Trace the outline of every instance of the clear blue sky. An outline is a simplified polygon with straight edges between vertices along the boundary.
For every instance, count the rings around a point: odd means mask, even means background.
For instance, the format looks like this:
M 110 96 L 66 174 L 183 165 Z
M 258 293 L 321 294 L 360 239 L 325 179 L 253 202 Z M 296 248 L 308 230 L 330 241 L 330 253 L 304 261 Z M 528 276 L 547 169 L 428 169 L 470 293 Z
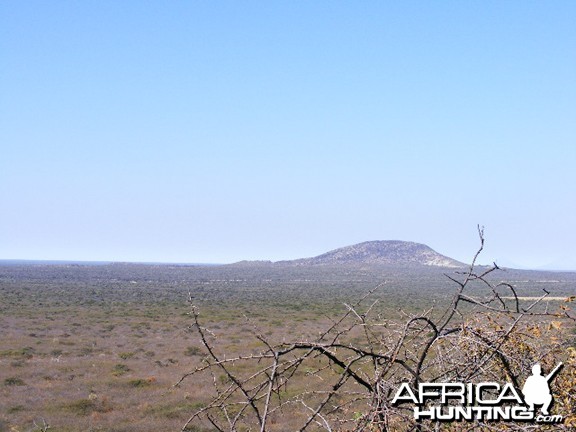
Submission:
M 572 1 L 205 1 L 2 1 L 0 5 L 0 258 L 193 262 L 229 262 L 245 259 L 287 259 L 314 255 L 339 247 L 367 240 L 396 239 L 422 242 L 449 256 L 468 261 L 477 247 L 476 224 L 486 226 L 487 246 L 484 261 L 576 269 L 576 2 Z

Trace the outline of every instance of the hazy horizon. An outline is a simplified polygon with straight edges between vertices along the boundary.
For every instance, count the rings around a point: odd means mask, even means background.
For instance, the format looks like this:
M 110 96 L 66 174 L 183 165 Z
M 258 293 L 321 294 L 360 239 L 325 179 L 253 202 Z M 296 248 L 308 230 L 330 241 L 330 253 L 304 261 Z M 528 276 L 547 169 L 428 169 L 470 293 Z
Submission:
M 301 259 L 311 258 L 318 255 L 312 256 L 296 256 L 280 260 L 270 260 L 264 257 L 248 260 L 239 260 L 231 262 L 185 262 L 163 261 L 142 261 L 120 260 L 99 260 L 95 261 L 66 259 L 52 259 L 48 260 L 42 259 L 22 259 L 14 258 L 10 259 L 0 258 L 0 263 L 4 263 L 25 264 L 29 263 L 52 264 L 72 264 L 95 265 L 100 265 L 124 263 L 131 264 L 156 265 L 210 266 L 215 265 L 225 265 L 232 264 L 243 261 L 266 262 L 278 262 Z M 520 270 L 550 271 L 565 272 L 575 272 L 576 268 L 565 267 L 564 269 L 561 264 L 557 266 L 553 263 L 539 267 L 528 267 L 509 261 L 503 260 L 499 260 L 496 264 L 503 268 L 508 268 Z M 492 265 L 493 262 L 485 261 L 483 255 L 481 254 L 476 264 L 483 265 Z M 458 260 L 465 264 L 469 264 L 473 258 L 471 256 L 467 261 L 463 260 Z M 319 255 L 332 251 L 322 251 Z M 434 251 L 439 253 L 443 255 L 441 251 Z M 353 245 L 345 245 L 344 247 Z M 448 256 L 448 258 L 456 258 Z
M 480 261 L 531 268 L 576 269 L 574 215 L 576 211 L 576 3 L 570 1 L 542 2 L 282 2 L 52 2 L 31 1 L 0 3 L 0 239 L 0 259 L 198 263 L 228 263 L 243 260 L 281 260 L 313 256 L 362 241 L 395 239 L 418 242 L 459 261 L 469 262 L 478 247 L 477 224 L 485 226 L 486 247 Z

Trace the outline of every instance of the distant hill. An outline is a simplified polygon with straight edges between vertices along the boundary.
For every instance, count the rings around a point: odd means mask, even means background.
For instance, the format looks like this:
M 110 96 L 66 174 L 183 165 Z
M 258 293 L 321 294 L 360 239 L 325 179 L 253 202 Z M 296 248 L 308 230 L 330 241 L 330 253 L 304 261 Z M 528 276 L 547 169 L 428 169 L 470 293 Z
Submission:
M 279 262 L 284 264 L 303 265 L 357 264 L 414 265 L 419 265 L 445 267 L 462 267 L 466 265 L 453 259 L 440 254 L 435 251 L 426 245 L 413 242 L 403 241 L 387 240 L 385 241 L 369 241 L 333 250 L 315 257 Z

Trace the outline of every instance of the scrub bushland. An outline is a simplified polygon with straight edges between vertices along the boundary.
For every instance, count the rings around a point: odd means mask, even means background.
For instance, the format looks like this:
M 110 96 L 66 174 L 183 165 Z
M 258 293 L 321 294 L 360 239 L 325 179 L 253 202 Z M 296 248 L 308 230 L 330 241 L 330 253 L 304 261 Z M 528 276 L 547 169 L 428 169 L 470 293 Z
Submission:
M 423 266 L 406 267 L 361 265 L 293 266 L 277 263 L 251 263 L 213 266 L 133 264 L 0 264 L 0 431 L 32 431 L 69 432 L 81 431 L 131 432 L 217 430 L 208 416 L 223 430 L 232 430 L 226 414 L 239 430 L 264 430 L 268 431 L 305 430 L 379 430 L 401 431 L 414 426 L 410 404 L 389 407 L 396 383 L 414 379 L 406 366 L 414 370 L 427 343 L 433 340 L 419 369 L 421 382 L 445 379 L 482 379 L 491 375 L 496 382 L 511 381 L 497 362 L 502 356 L 489 357 L 487 346 L 497 344 L 508 329 L 513 329 L 498 351 L 514 359 L 507 368 L 521 386 L 538 360 L 547 374 L 560 360 L 565 364 L 551 384 L 555 401 L 551 412 L 565 415 L 563 427 L 567 427 L 574 409 L 574 327 L 567 317 L 553 315 L 571 304 L 562 300 L 574 295 L 576 274 L 495 269 L 478 279 L 489 267 L 475 266 L 473 271 L 447 274 L 461 282 L 467 281 L 461 295 L 484 301 L 495 298 L 484 306 L 460 298 L 451 321 L 441 330 L 459 285 L 446 278 L 446 269 Z M 491 290 L 505 278 L 518 294 L 518 302 L 505 284 Z M 479 372 L 464 365 L 487 360 Z M 267 389 L 271 389 L 267 412 L 263 411 Z M 252 406 L 246 402 L 251 398 L 261 417 L 259 421 Z M 505 422 L 486 426 L 501 431 Z M 249 398 L 241 392 L 234 380 L 242 384 Z M 516 303 L 522 317 L 516 324 Z M 510 311 L 502 312 L 501 299 Z M 197 371 L 176 385 L 185 374 Z M 187 420 L 202 410 L 186 427 Z M 212 352 L 203 344 L 202 333 Z M 221 367 L 211 354 L 224 362 Z M 188 299 L 197 307 L 191 311 Z

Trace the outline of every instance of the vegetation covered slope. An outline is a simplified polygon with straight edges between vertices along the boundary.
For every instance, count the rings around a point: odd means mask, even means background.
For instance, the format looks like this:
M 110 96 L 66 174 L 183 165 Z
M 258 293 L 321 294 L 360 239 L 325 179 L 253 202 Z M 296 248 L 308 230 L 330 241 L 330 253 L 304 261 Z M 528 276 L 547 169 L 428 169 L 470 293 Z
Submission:
M 363 264 L 386 264 L 409 265 L 420 265 L 446 267 L 461 267 L 465 265 L 458 261 L 438 253 L 428 246 L 423 244 L 413 242 L 392 240 L 386 240 L 384 241 L 369 241 L 336 249 L 315 257 L 296 260 L 290 262 L 295 264 L 304 265 L 316 265 L 350 263 Z

